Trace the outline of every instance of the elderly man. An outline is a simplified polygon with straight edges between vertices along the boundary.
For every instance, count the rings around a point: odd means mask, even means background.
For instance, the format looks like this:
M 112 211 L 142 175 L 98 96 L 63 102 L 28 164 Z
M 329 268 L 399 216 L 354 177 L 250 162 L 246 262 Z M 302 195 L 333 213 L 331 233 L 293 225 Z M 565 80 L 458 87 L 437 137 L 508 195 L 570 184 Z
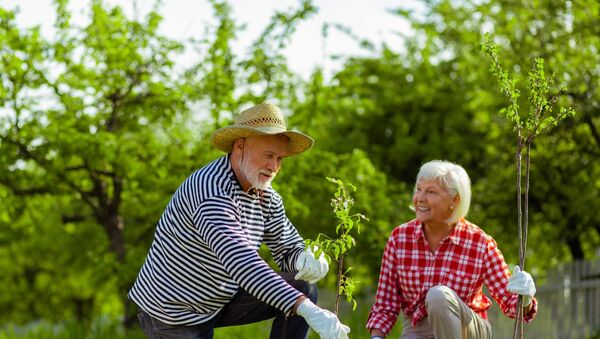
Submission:
M 270 185 L 281 166 L 283 158 L 301 153 L 312 147 L 313 140 L 305 134 L 288 130 L 279 107 L 269 103 L 262 103 L 240 113 L 233 125 L 218 129 L 210 140 L 216 148 L 227 153 L 192 174 L 178 188 L 159 220 L 149 253 L 128 296 L 140 309 L 138 316 L 144 333 L 150 338 L 213 338 L 214 328 L 239 325 L 274 318 L 270 338 L 307 338 L 309 326 L 323 338 L 346 338 L 350 328 L 340 323 L 334 314 L 315 305 L 317 296 L 315 283 L 326 275 L 329 266 L 322 256 L 315 258 L 286 216 L 281 197 Z M 282 272 L 274 272 L 257 252 L 262 242 L 266 244 Z

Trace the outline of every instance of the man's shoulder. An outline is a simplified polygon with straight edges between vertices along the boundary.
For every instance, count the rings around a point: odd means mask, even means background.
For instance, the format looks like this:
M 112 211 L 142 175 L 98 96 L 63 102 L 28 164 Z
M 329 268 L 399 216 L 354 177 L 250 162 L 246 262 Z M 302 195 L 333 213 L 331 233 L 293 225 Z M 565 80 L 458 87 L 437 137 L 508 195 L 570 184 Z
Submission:
M 265 199 L 272 200 L 282 200 L 282 198 L 280 194 L 272 187 L 269 187 L 263 191 L 263 196 Z
M 205 175 L 218 177 L 218 176 L 223 174 L 227 174 L 231 171 L 231 167 L 228 156 L 225 155 L 215 159 L 210 162 L 194 172 L 195 173 L 200 173 Z
M 198 192 L 205 199 L 214 196 L 231 195 L 227 193 L 233 189 L 233 182 L 231 176 L 231 169 L 229 165 L 227 156 L 223 156 L 212 161 L 201 168 L 193 172 L 181 185 L 180 189 Z

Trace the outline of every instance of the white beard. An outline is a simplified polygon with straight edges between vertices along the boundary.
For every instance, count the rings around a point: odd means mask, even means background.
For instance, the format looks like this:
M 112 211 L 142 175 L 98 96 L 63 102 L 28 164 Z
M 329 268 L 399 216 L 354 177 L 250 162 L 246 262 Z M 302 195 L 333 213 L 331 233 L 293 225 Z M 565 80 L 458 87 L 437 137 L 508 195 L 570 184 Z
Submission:
M 270 174 L 268 171 L 257 168 L 252 168 L 249 162 L 245 161 L 245 157 L 240 158 L 240 168 L 243 175 L 250 184 L 255 188 L 261 190 L 265 190 L 271 187 L 271 183 L 277 174 L 272 172 Z M 261 173 L 268 175 L 271 175 L 269 179 L 265 181 L 260 180 Z

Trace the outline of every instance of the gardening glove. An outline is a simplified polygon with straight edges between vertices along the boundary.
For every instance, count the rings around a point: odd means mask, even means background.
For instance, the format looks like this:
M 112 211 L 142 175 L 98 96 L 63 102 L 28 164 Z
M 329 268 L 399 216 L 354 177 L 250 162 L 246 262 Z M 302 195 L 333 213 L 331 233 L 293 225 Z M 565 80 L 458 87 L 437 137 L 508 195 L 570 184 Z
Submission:
M 531 302 L 531 300 L 536 292 L 535 284 L 530 274 L 525 271 L 521 271 L 519 266 L 515 266 L 513 270 L 512 276 L 508 279 L 508 283 L 507 288 L 509 292 L 521 295 L 523 296 L 523 307 L 528 306 Z
M 335 314 L 325 309 L 323 309 L 317 306 L 308 299 L 304 299 L 297 308 L 296 313 L 304 318 L 310 327 L 319 334 L 321 338 L 330 339 L 348 339 L 347 333 L 350 333 L 350 328 L 339 321 Z
M 315 283 L 321 279 L 327 274 L 329 267 L 328 263 L 322 252 L 317 259 L 311 249 L 312 248 L 307 248 L 304 252 L 300 254 L 297 260 L 296 264 L 296 268 L 298 272 L 295 277 L 296 280 L 304 280 L 310 283 Z

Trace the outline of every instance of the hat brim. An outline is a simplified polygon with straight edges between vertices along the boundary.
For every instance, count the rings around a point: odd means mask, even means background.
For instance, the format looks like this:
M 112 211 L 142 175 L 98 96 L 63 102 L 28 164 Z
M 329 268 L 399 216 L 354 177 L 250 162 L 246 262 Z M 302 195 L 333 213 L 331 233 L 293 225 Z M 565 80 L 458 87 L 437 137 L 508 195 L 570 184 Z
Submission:
M 275 135 L 286 135 L 289 139 L 288 149 L 289 155 L 295 155 L 303 152 L 311 148 L 314 142 L 312 138 L 300 132 L 286 130 L 275 127 L 252 127 L 240 125 L 234 125 L 221 128 L 214 132 L 211 138 L 211 142 L 214 147 L 226 153 L 231 153 L 233 148 L 233 144 L 236 139 L 254 136 Z

